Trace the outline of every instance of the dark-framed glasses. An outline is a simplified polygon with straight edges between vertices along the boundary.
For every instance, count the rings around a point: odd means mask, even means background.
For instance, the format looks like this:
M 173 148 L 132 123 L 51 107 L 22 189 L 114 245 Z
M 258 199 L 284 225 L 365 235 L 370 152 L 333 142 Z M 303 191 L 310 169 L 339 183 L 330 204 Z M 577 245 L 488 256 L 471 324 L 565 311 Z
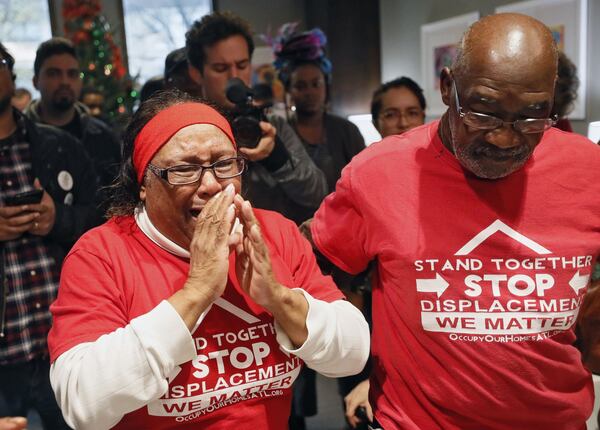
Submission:
M 457 111 L 464 124 L 472 128 L 482 130 L 494 130 L 501 127 L 506 124 L 512 125 L 513 128 L 519 132 L 526 134 L 541 133 L 551 128 L 557 122 L 557 117 L 547 118 L 529 118 L 512 121 L 506 121 L 494 116 L 477 112 L 464 110 L 461 106 L 455 81 L 453 79 L 453 86 Z
M 404 118 L 405 122 L 412 123 L 420 122 L 423 120 L 424 114 L 421 109 L 412 108 L 404 111 L 399 109 L 391 108 L 386 109 L 380 113 L 379 118 L 383 121 L 388 123 L 397 122 L 400 118 Z
M 206 170 L 211 170 L 216 179 L 229 179 L 239 176 L 243 173 L 246 166 L 246 159 L 240 156 L 224 159 L 206 166 L 195 164 L 178 165 L 167 168 L 163 168 L 150 164 L 147 168 L 160 178 L 172 185 L 183 185 L 195 183 L 201 180 L 203 175 Z

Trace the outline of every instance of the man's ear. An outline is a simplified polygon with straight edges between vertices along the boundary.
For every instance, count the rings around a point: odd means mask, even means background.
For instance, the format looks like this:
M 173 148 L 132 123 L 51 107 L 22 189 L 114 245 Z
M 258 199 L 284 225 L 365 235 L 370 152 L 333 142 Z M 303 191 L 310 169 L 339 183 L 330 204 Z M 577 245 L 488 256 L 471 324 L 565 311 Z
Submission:
M 452 90 L 453 84 L 452 86 L 453 79 L 451 71 L 448 67 L 444 67 L 440 74 L 440 88 L 441 96 L 443 101 L 446 106 L 450 106 L 452 98 Z
M 38 84 L 38 76 L 36 75 L 34 75 L 32 79 L 32 83 L 33 83 L 35 89 L 39 91 Z
M 203 78 L 202 74 L 199 69 L 198 69 L 190 64 L 188 64 L 188 73 L 191 79 L 196 83 L 201 86 L 203 83 Z

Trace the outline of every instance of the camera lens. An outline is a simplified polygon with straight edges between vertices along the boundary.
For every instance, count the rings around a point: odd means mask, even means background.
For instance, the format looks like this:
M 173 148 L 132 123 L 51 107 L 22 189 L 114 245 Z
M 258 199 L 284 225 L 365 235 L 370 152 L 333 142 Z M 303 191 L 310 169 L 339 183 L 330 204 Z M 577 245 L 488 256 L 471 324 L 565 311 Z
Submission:
M 260 127 L 257 119 L 249 116 L 239 116 L 232 121 L 232 128 L 238 147 L 243 147 L 252 148 L 256 147 L 262 135 L 262 131 Z

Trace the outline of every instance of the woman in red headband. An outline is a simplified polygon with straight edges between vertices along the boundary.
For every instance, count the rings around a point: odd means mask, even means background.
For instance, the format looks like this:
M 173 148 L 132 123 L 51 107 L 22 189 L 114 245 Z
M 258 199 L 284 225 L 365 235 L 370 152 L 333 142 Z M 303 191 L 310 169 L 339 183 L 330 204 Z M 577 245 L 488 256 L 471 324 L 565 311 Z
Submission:
M 304 363 L 331 377 L 359 372 L 368 356 L 369 330 L 361 314 L 345 301 L 331 280 L 321 275 L 310 248 L 293 223 L 273 212 L 255 209 L 238 194 L 246 161 L 238 155 L 229 124 L 215 109 L 178 91 L 159 94 L 141 105 L 125 133 L 124 162 L 114 193 L 107 223 L 83 236 L 64 261 L 58 298 L 52 307 L 54 322 L 48 341 L 52 359 L 51 381 L 67 422 L 77 429 L 228 429 L 233 428 L 286 429 L 290 406 L 290 387 Z

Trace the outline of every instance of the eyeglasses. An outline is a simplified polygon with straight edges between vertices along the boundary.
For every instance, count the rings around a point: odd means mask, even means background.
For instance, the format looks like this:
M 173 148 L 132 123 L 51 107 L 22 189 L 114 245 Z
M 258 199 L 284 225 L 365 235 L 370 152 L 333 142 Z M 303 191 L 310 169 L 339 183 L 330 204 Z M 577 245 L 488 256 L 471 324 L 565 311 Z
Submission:
M 163 168 L 150 164 L 147 168 L 160 178 L 172 185 L 182 185 L 191 184 L 200 181 L 203 175 L 206 170 L 211 170 L 216 179 L 228 179 L 239 176 L 243 173 L 246 165 L 244 157 L 237 157 L 224 159 L 207 166 L 192 164 L 179 165 L 167 168 Z
M 309 82 L 305 81 L 299 81 L 292 84 L 292 88 L 300 92 L 304 91 L 310 88 L 317 89 L 321 88 L 325 86 L 325 81 L 322 79 L 318 79 Z
M 390 123 L 398 121 L 401 117 L 405 119 L 408 123 L 413 123 L 418 121 L 420 124 L 424 117 L 422 109 L 414 109 L 407 111 L 401 111 L 397 109 L 386 109 L 378 116 L 382 121 Z
M 509 124 L 516 130 L 525 134 L 540 133 L 545 131 L 552 127 L 557 122 L 557 117 L 547 118 L 530 118 L 512 121 L 506 121 L 494 116 L 471 111 L 465 111 L 460 105 L 456 84 L 453 79 L 453 87 L 455 95 L 456 107 L 460 117 L 466 125 L 475 129 L 486 130 L 494 130 L 501 127 L 505 124 Z

